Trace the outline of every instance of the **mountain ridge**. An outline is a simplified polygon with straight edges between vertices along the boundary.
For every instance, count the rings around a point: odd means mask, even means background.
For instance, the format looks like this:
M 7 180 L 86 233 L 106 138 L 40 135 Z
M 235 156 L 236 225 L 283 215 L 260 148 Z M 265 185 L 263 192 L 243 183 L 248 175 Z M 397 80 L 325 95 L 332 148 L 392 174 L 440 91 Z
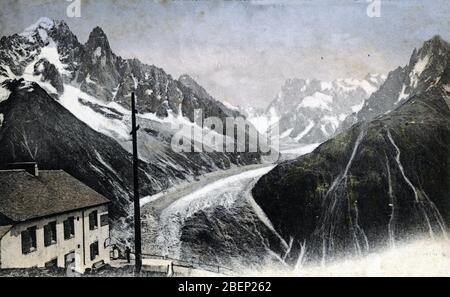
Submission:
M 257 114 L 248 119 L 256 125 L 259 123 L 266 130 L 276 123 L 278 124 L 281 138 L 283 140 L 305 144 L 320 143 L 326 140 L 335 134 L 342 121 L 351 113 L 360 109 L 364 101 L 369 95 L 375 91 L 384 80 L 384 75 L 368 74 L 363 80 L 349 79 L 337 79 L 330 82 L 322 81 L 315 79 L 307 79 L 295 78 L 287 80 L 274 100 L 270 103 L 262 114 Z
M 448 50 L 450 47 L 449 43 L 444 41 L 438 34 L 429 40 L 428 39 L 418 51 L 415 47 L 412 53 L 408 64 L 402 67 L 398 67 L 389 73 L 385 83 L 365 101 L 360 111 L 352 114 L 347 117 L 338 130 L 342 131 L 348 128 L 353 124 L 364 121 L 369 121 L 377 116 L 391 111 L 396 108 L 405 100 L 411 96 L 428 88 L 434 83 L 432 76 L 438 79 L 443 75 L 443 71 L 447 68 L 445 63 L 449 60 L 449 54 Z M 435 74 L 429 72 L 435 70 Z M 444 64 L 440 63 L 444 60 Z
M 258 181 L 252 192 L 255 199 L 271 220 L 275 228 L 286 240 L 293 237 L 294 245 L 291 259 L 293 263 L 306 243 L 306 261 L 328 262 L 344 256 L 360 256 L 381 248 L 392 246 L 418 236 L 435 237 L 445 236 L 450 222 L 450 202 L 448 198 L 450 179 L 448 142 L 450 144 L 450 58 L 450 50 L 431 41 L 424 42 L 424 48 L 412 54 L 412 62 L 417 63 L 417 55 L 431 43 L 435 50 L 446 49 L 441 53 L 445 60 L 423 66 L 428 70 L 428 75 L 418 75 L 417 88 L 413 94 L 400 102 L 394 110 L 374 116 L 371 120 L 358 122 L 321 145 L 311 153 L 294 160 L 281 163 L 273 170 Z M 398 99 L 398 94 L 388 100 L 393 103 Z M 389 85 L 391 78 L 384 83 Z
M 179 130 L 179 125 L 187 125 L 204 133 L 203 128 L 193 124 L 193 112 L 195 108 L 204 109 L 206 116 L 217 116 L 224 120 L 227 115 L 236 114 L 209 96 L 201 97 L 196 95 L 194 90 L 173 79 L 160 68 L 143 64 L 136 59 L 124 59 L 114 54 L 102 29 L 98 27 L 93 29 L 85 45 L 81 44 L 65 22 L 43 18 L 22 33 L 1 37 L 0 45 L 0 166 L 10 162 L 35 161 L 44 169 L 63 169 L 100 193 L 112 200 L 111 208 L 112 232 L 114 239 L 123 245 L 132 238 L 132 216 L 130 195 L 132 186 L 131 142 L 129 132 L 131 128 L 129 103 L 131 90 L 136 93 L 138 110 L 137 120 L 141 128 L 138 132 L 140 190 L 141 197 L 152 195 L 184 180 L 191 180 L 201 173 L 261 162 L 259 153 L 184 152 L 178 153 L 171 148 L 171 139 Z

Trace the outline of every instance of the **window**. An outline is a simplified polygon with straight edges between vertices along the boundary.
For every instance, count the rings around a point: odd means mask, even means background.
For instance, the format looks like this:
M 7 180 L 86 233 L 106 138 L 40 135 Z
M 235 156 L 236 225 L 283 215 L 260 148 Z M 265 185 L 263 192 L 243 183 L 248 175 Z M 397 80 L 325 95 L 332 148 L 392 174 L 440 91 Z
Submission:
M 95 259 L 99 254 L 99 248 L 98 241 L 96 241 L 90 245 L 90 257 L 91 261 Z
M 97 213 L 98 215 L 97 211 L 94 211 L 89 214 L 89 229 L 92 230 L 96 229 L 98 226 L 98 222 Z
M 25 254 L 35 251 L 37 247 L 36 242 L 36 225 L 32 227 L 28 228 L 24 231 L 21 232 L 22 249 L 22 253 Z
M 103 226 L 109 225 L 108 224 L 108 219 L 109 221 L 108 214 L 104 214 L 100 216 L 100 225 Z
M 55 258 L 45 263 L 45 267 L 48 268 L 56 268 L 58 264 L 57 261 L 59 259 Z
M 63 222 L 64 232 L 64 239 L 67 240 L 73 238 L 75 235 L 74 221 L 74 217 L 69 217 L 68 219 Z
M 52 245 L 52 244 L 56 244 L 57 240 L 56 225 L 56 221 L 52 222 L 50 222 L 50 223 L 44 226 L 44 244 L 46 247 Z

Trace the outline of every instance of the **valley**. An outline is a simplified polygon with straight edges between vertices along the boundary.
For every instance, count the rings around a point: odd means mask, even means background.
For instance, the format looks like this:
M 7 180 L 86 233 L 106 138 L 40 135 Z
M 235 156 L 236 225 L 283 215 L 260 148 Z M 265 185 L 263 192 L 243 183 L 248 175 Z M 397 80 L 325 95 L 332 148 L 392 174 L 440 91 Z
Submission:
M 85 43 L 81 43 L 65 21 L 42 18 L 22 32 L 2 37 L 0 43 L 0 168 L 19 162 L 38 163 L 41 170 L 62 170 L 109 199 L 110 242 L 122 250 L 134 248 L 133 218 L 133 187 L 130 96 L 133 91 L 137 98 L 139 195 L 142 211 L 143 253 L 147 255 L 224 266 L 245 275 L 336 275 L 344 268 L 347 275 L 401 275 L 418 270 L 423 263 L 425 275 L 449 275 L 442 265 L 448 264 L 448 229 L 450 222 L 450 44 L 438 35 L 427 40 L 418 48 L 413 49 L 407 64 L 385 74 L 371 73 L 362 78 L 341 78 L 328 81 L 311 78 L 288 78 L 280 87 L 278 94 L 264 108 L 235 106 L 215 98 L 189 74 L 175 78 L 160 67 L 146 64 L 135 58 L 123 58 L 115 53 L 102 27 L 93 27 Z M 257 137 L 278 130 L 270 152 L 279 152 L 281 157 L 269 163 L 261 149 L 254 151 L 222 151 L 203 141 L 203 136 L 227 140 L 235 148 L 247 148 Z M 245 129 L 241 131 L 227 135 L 228 119 L 241 119 Z M 189 151 L 174 150 L 174 138 L 181 134 L 188 142 Z M 199 109 L 218 129 L 199 125 L 196 116 Z M 259 135 L 252 135 L 250 129 L 258 129 Z

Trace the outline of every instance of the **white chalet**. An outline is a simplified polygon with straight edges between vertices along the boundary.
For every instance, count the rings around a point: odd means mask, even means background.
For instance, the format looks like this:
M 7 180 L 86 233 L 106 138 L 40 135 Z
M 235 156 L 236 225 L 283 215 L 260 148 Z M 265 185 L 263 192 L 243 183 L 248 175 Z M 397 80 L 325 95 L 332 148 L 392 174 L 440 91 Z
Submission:
M 83 274 L 87 268 L 95 267 L 108 263 L 110 259 L 108 213 L 108 206 L 109 200 L 62 170 L 38 170 L 37 165 L 33 163 L 18 169 L 0 170 L 0 268 L 23 268 L 59 266 L 74 270 Z

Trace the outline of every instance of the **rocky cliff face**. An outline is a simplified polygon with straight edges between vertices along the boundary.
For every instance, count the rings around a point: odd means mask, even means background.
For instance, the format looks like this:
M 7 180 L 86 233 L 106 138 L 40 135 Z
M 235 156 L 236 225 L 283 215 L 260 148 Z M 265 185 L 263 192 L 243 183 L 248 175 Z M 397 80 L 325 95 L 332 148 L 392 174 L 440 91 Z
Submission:
M 126 66 L 123 60 L 113 53 L 106 35 L 100 27 L 96 27 L 90 34 L 87 43 L 83 46 L 81 51 L 82 53 L 77 77 L 77 81 L 80 85 L 81 90 L 84 91 L 93 96 L 105 100 L 112 100 L 114 96 L 113 93 L 115 88 L 117 88 L 122 79 L 123 74 L 127 74 L 125 70 Z
M 400 99 L 394 88 L 401 91 L 403 85 L 393 83 L 394 77 L 405 72 L 399 68 L 393 72 L 378 92 L 386 94 L 386 101 L 397 103 L 398 107 L 369 121 L 359 123 L 321 145 L 312 153 L 282 164 L 260 179 L 253 191 L 254 198 L 266 213 L 279 233 L 286 239 L 292 237 L 296 246 L 291 254 L 292 262 L 298 256 L 301 244 L 306 243 L 307 258 L 328 261 L 337 256 L 350 255 L 360 255 L 383 246 L 394 245 L 401 241 L 424 235 L 432 237 L 445 236 L 450 220 L 450 169 L 449 165 L 450 121 L 450 46 L 438 37 L 426 42 L 421 50 L 415 51 L 411 59 L 413 67 L 408 67 L 405 90 L 410 95 Z M 374 94 L 366 104 L 376 104 L 370 102 L 380 95 Z M 388 96 L 389 91 L 396 94 L 393 98 Z
M 55 88 L 59 95 L 64 92 L 64 88 L 63 81 L 56 67 L 52 64 L 45 58 L 42 58 L 35 63 L 33 69 L 34 69 L 33 76 L 40 76 L 41 82 L 46 82 Z
M 377 91 L 372 94 L 364 103 L 360 111 L 354 113 L 347 118 L 342 125 L 339 130 L 345 130 L 355 123 L 365 121 L 369 121 L 379 115 L 392 111 L 413 95 L 422 93 L 437 83 L 446 69 L 449 58 L 449 54 L 446 48 L 446 43 L 438 35 L 424 43 L 423 47 L 418 50 L 414 49 L 408 65 L 396 69 L 389 73 L 386 80 Z

